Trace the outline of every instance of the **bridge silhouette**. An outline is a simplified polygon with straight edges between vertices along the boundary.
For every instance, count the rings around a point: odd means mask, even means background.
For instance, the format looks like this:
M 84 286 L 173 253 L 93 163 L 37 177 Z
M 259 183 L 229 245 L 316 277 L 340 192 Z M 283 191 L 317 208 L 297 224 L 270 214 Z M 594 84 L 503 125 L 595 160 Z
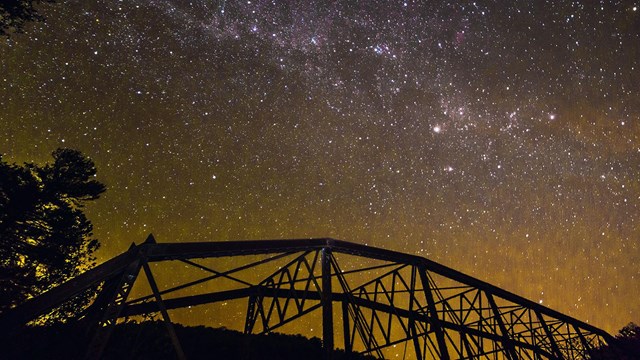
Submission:
M 178 358 L 185 357 L 171 321 L 171 312 L 178 309 L 225 304 L 230 301 L 243 302 L 244 332 L 258 334 L 279 330 L 314 314 L 321 324 L 323 348 L 328 359 L 337 344 L 346 351 L 368 354 L 381 358 L 394 356 L 401 352 L 404 357 L 421 359 L 589 359 L 593 350 L 612 342 L 612 337 L 605 331 L 480 280 L 422 257 L 328 238 L 314 239 L 175 243 L 157 243 L 151 234 L 146 241 L 57 287 L 18 306 L 0 317 L 0 328 L 15 336 L 29 322 L 89 289 L 99 287 L 98 296 L 80 317 L 92 339 L 86 350 L 87 358 L 99 358 L 106 347 L 115 324 L 131 317 L 158 314 L 162 317 Z M 193 279 L 178 281 L 176 276 L 170 285 L 160 288 L 157 279 L 161 267 L 170 264 L 191 269 L 198 275 Z M 131 291 L 142 282 L 147 291 Z

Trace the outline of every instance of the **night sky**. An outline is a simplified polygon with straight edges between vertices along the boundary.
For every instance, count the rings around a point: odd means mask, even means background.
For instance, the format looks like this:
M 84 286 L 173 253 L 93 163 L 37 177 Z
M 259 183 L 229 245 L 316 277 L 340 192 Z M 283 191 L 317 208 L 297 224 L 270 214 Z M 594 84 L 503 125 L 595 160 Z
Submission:
M 41 7 L 47 22 L 27 24 L 25 32 L 0 41 L 0 150 L 10 162 L 46 162 L 57 147 L 77 148 L 97 162 L 98 178 L 109 187 L 101 199 L 85 208 L 103 245 L 98 254 L 101 262 L 126 250 L 131 242 L 141 243 L 151 231 L 159 242 L 330 237 L 424 256 L 615 333 L 628 322 L 640 320 L 640 1 L 361 1 L 221 0 L 71 0 Z

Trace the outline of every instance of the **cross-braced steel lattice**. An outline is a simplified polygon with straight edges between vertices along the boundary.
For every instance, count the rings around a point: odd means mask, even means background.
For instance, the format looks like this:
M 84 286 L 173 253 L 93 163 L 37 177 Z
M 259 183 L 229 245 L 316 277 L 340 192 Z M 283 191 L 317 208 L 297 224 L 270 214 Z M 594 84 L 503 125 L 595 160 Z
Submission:
M 97 358 L 106 346 L 113 326 L 124 318 L 155 313 L 161 314 L 179 358 L 184 356 L 170 319 L 170 311 L 239 303 L 242 315 L 245 333 L 265 333 L 292 327 L 305 335 L 304 326 L 295 327 L 296 322 L 308 317 L 319 323 L 326 355 L 330 358 L 336 338 L 346 351 L 360 352 L 384 358 L 400 355 L 404 358 L 427 359 L 592 359 L 592 350 L 611 342 L 611 336 L 602 330 L 477 279 L 421 257 L 330 239 L 273 240 L 187 243 L 156 243 L 151 235 L 147 241 L 56 288 L 18 307 L 0 317 L 0 326 L 14 334 L 24 324 L 92 286 L 101 286 L 101 292 L 82 317 L 91 333 L 92 340 L 87 350 L 87 358 Z M 134 285 L 141 282 L 140 271 L 145 273 L 147 290 L 136 291 Z M 198 273 L 193 279 L 181 279 L 186 268 Z M 165 263 L 180 267 L 180 271 L 160 269 Z M 225 318 L 225 312 L 212 311 L 218 320 Z M 156 278 L 171 279 L 163 287 Z

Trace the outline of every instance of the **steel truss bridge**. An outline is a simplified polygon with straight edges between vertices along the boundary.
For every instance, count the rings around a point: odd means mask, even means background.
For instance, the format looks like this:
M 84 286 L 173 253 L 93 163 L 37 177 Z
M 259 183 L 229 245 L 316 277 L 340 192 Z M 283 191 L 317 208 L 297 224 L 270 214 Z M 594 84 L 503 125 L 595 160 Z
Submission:
M 81 316 L 92 338 L 86 353 L 88 358 L 100 358 L 115 324 L 128 318 L 148 314 L 159 314 L 164 321 L 178 358 L 185 358 L 171 321 L 172 311 L 225 305 L 231 302 L 239 303 L 246 333 L 264 333 L 285 329 L 306 318 L 315 319 L 322 330 L 322 342 L 328 359 L 337 343 L 344 350 L 374 355 L 379 358 L 401 356 L 417 359 L 590 359 L 592 350 L 611 342 L 611 336 L 602 330 L 502 289 L 422 257 L 331 239 L 311 239 L 176 243 L 156 243 L 151 234 L 145 243 L 131 246 L 128 251 L 13 309 L 0 317 L 0 328 L 7 329 L 9 334 L 16 334 L 25 324 L 88 289 L 99 287 L 99 295 Z M 182 279 L 187 268 L 198 274 L 192 279 Z M 163 273 L 169 284 L 161 287 L 162 266 L 169 266 Z M 146 290 L 134 290 L 141 283 Z

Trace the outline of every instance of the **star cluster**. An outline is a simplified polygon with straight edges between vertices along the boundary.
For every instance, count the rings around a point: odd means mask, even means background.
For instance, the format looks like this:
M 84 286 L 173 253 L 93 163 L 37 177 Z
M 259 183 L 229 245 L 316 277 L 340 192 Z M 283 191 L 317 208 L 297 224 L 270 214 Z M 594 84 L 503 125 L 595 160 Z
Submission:
M 47 22 L 33 24 L 0 44 L 0 149 L 9 160 L 45 162 L 56 147 L 78 148 L 94 159 L 108 192 L 86 210 L 103 245 L 99 257 L 105 261 L 152 232 L 160 242 L 264 238 L 332 237 L 425 256 L 613 332 L 630 321 L 640 321 L 640 244 L 640 12 L 635 1 L 336 1 L 325 4 L 290 0 L 211 1 L 103 0 L 94 2 L 69 1 L 41 6 Z

